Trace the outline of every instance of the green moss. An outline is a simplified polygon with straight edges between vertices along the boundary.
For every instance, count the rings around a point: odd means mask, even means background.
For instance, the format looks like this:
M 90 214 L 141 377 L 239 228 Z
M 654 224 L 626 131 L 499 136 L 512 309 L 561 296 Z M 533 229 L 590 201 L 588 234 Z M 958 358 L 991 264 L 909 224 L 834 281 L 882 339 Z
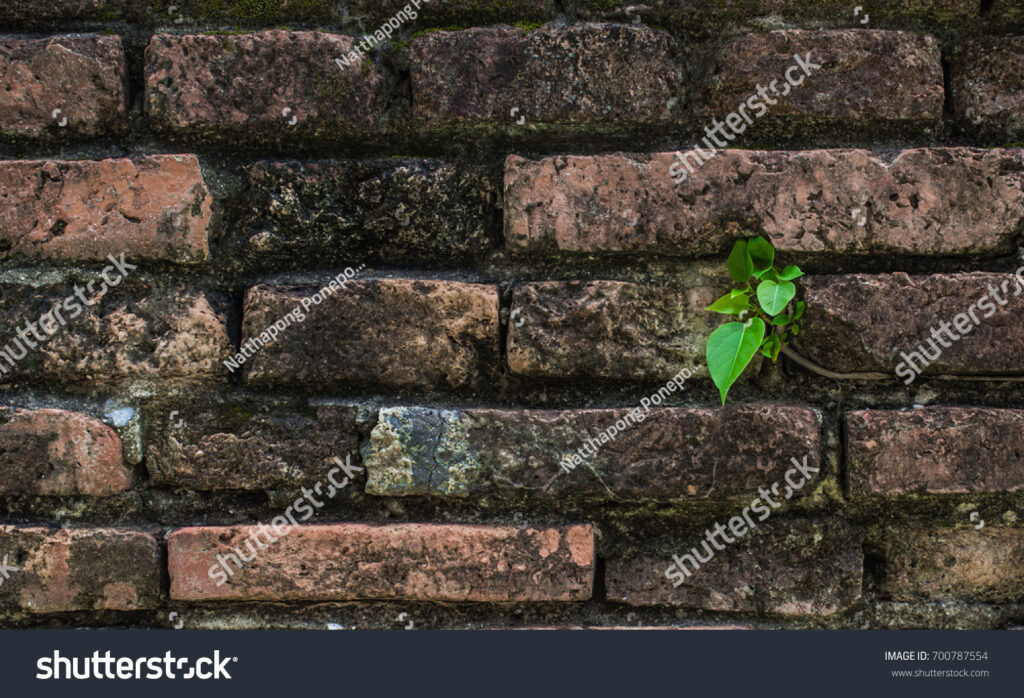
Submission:
M 513 23 L 513 26 L 520 28 L 529 33 L 530 32 L 544 26 L 546 22 L 539 21 L 531 22 L 521 21 Z

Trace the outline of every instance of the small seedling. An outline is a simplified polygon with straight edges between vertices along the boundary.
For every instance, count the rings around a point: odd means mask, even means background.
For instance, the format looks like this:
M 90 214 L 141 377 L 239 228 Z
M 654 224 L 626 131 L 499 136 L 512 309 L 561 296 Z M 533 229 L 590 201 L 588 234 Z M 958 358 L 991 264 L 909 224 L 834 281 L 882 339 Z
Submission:
M 746 240 L 737 240 L 727 260 L 728 273 L 745 287 L 735 288 L 708 307 L 711 311 L 736 316 L 738 321 L 728 322 L 714 330 L 708 338 L 706 348 L 707 365 L 712 379 L 719 390 L 723 406 L 728 391 L 758 352 L 775 362 L 784 346 L 801 331 L 798 322 L 806 308 L 802 301 L 789 305 L 796 295 L 796 286 L 791 282 L 804 274 L 797 266 L 787 266 L 780 270 L 774 266 L 775 251 L 770 242 L 759 236 Z

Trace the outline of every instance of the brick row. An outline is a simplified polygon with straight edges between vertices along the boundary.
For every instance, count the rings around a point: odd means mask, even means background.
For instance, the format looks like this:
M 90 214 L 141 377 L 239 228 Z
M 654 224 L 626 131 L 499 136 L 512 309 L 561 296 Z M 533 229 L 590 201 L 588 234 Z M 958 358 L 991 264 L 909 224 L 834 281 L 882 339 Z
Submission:
M 793 125 L 838 124 L 860 128 L 889 125 L 929 133 L 940 125 L 945 94 L 938 42 L 931 36 L 891 30 L 781 30 L 743 35 L 706 59 L 711 67 L 703 84 L 687 85 L 678 43 L 671 34 L 642 25 L 585 23 L 565 26 L 551 24 L 529 31 L 512 27 L 480 27 L 457 31 L 430 31 L 414 37 L 409 44 L 412 111 L 418 127 L 433 129 L 479 124 L 511 129 L 526 124 L 655 125 L 722 118 L 739 109 L 724 146 L 758 119 Z M 248 34 L 156 34 L 145 50 L 146 111 L 159 128 L 218 136 L 300 133 L 325 138 L 362 135 L 394 128 L 388 112 L 397 78 L 358 48 L 359 37 L 313 31 L 272 30 Z M 60 36 L 41 39 L 8 39 L 0 42 L 1 76 L 11 87 L 0 98 L 0 132 L 32 138 L 71 135 L 90 138 L 126 124 L 126 57 L 118 36 Z M 953 66 L 952 97 L 958 121 L 966 128 L 994 137 L 1012 137 L 1019 132 L 1021 37 L 995 37 L 964 43 Z
M 444 410 L 415 407 L 382 408 L 363 457 L 367 470 L 366 493 L 381 496 L 431 495 L 461 498 L 486 496 L 513 498 L 527 494 L 539 498 L 580 497 L 672 501 L 726 500 L 755 493 L 758 487 L 781 479 L 793 459 L 805 463 L 810 474 L 794 499 L 814 491 L 821 463 L 818 420 L 809 409 L 782 405 L 754 404 L 723 408 L 684 408 L 557 410 L 506 410 L 484 409 Z
M 582 601 L 591 598 L 594 572 L 594 534 L 590 525 L 538 529 L 486 526 L 420 524 L 378 526 L 359 524 L 306 525 L 263 532 L 254 526 L 185 528 L 173 532 L 167 541 L 172 600 L 268 600 L 291 601 L 377 599 L 496 602 L 527 601 Z M 269 545 L 262 536 L 281 536 Z
M 525 253 L 639 253 L 696 256 L 726 253 L 735 238 L 762 234 L 780 251 L 858 255 L 899 254 L 924 256 L 1008 253 L 1013 249 L 1024 215 L 1024 152 L 1018 149 L 931 148 L 904 150 L 892 159 L 861 150 L 764 151 L 724 150 L 714 155 L 703 146 L 699 151 L 684 148 L 679 154 L 558 156 L 532 160 L 513 155 L 505 163 L 505 228 L 508 248 Z

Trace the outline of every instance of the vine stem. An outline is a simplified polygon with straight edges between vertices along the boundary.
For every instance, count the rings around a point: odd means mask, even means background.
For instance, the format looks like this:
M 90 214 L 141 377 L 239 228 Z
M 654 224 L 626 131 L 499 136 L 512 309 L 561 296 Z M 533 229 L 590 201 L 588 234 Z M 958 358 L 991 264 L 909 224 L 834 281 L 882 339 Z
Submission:
M 894 378 L 887 374 L 872 372 L 839 373 L 827 369 L 804 357 L 786 345 L 781 348 L 781 353 L 799 365 L 812 372 L 826 377 L 841 380 L 882 380 Z M 1019 382 L 1024 381 L 1024 376 L 975 376 L 939 375 L 929 377 L 940 380 L 959 381 Z

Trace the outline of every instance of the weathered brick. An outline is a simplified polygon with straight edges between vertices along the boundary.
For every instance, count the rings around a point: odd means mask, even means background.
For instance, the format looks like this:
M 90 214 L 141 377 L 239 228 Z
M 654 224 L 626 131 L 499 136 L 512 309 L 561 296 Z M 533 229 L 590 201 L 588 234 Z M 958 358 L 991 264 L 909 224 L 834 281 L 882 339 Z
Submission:
M 9 494 L 105 496 L 128 489 L 132 483 L 132 472 L 123 463 L 120 438 L 115 431 L 97 419 L 84 414 L 58 409 L 42 409 L 34 410 L 0 407 L 0 492 Z
M 647 556 L 625 559 L 609 559 L 606 563 L 607 599 L 636 606 L 677 606 L 714 611 L 755 612 L 794 615 L 826 616 L 842 612 L 860 601 L 863 558 L 859 537 L 844 522 L 836 520 L 772 521 L 721 551 L 715 552 L 714 557 L 697 569 L 686 559 L 687 571 L 691 573 L 678 588 L 666 575 L 667 568 L 675 565 L 671 553 L 662 557 Z M 704 532 L 694 531 L 692 539 L 678 540 L 678 557 L 689 553 L 694 544 L 705 559 Z
M 411 71 L 414 110 L 417 118 L 432 126 L 488 122 L 516 128 L 520 117 L 528 124 L 620 123 L 655 124 L 668 121 L 678 98 L 680 71 L 673 58 L 674 41 L 667 33 L 644 26 L 605 24 L 565 26 L 548 25 L 532 31 L 508 27 L 485 27 L 459 31 L 436 31 L 414 38 L 411 45 Z
M 94 137 L 125 125 L 127 121 L 127 67 L 121 39 L 117 36 L 59 36 L 39 39 L 0 39 L 0 131 L 4 136 L 40 137 L 66 135 L 81 137 Z
M 18 608 L 37 614 L 100 610 L 130 611 L 157 607 L 161 602 L 161 582 L 162 564 L 159 546 L 154 536 L 149 532 L 108 528 L 51 530 L 46 528 L 5 526 L 0 526 L 0 559 L 18 567 L 0 586 L 0 606 Z
M 802 332 L 793 345 L 801 354 L 834 371 L 895 370 L 905 381 L 911 378 L 903 353 L 920 369 L 922 362 L 910 352 L 942 353 L 924 368 L 924 374 L 1003 374 L 1024 372 L 1024 355 L 1018 349 L 1024 342 L 1024 326 L 1018 321 L 1024 311 L 1023 286 L 1013 274 L 975 273 L 911 276 L 907 274 L 819 276 L 802 279 L 807 305 Z M 962 315 L 960 326 L 971 322 L 970 311 L 979 319 L 976 327 L 963 337 L 952 324 Z M 984 296 L 989 300 L 981 306 L 976 305 Z
M 243 136 L 255 131 L 283 134 L 291 130 L 324 137 L 367 132 L 375 128 L 383 111 L 388 79 L 371 57 L 359 58 L 350 66 L 342 69 L 334 60 L 345 58 L 357 43 L 354 37 L 316 32 L 273 30 L 254 34 L 234 35 L 155 35 L 146 51 L 146 95 L 148 112 L 161 126 L 195 132 L 228 132 Z
M 904 411 L 882 410 L 863 410 L 851 412 L 846 416 L 847 454 L 850 493 L 854 495 L 894 495 L 917 492 L 942 493 L 1016 492 L 1024 490 L 1024 471 L 1021 467 L 1021 454 L 1024 450 L 1024 410 L 948 407 L 927 407 Z
M 430 495 L 462 497 L 530 495 L 561 499 L 570 496 L 640 500 L 721 500 L 754 493 L 769 480 L 780 478 L 794 457 L 811 468 L 820 468 L 819 423 L 810 409 L 773 404 L 743 404 L 721 408 L 656 408 L 640 412 L 643 421 L 625 419 L 628 409 L 547 410 L 508 410 L 486 409 L 445 410 L 417 407 L 383 408 L 363 456 L 368 475 L 366 493 L 383 496 Z M 589 438 L 597 443 L 586 463 L 566 473 L 559 470 L 562 459 L 586 447 Z M 598 437 L 619 419 L 623 424 L 614 441 L 602 446 Z M 803 488 L 804 493 L 813 491 L 813 485 Z
M 757 151 L 727 150 L 703 165 L 693 155 L 681 150 L 682 164 L 674 154 L 559 156 L 530 160 L 514 155 L 507 158 L 505 178 L 505 230 L 510 248 L 528 252 L 649 253 L 697 256 L 727 251 L 736 237 L 764 234 L 782 251 L 858 254 L 956 255 L 1008 253 L 1024 220 L 1024 153 L 1018 149 L 923 148 L 905 150 L 892 159 L 861 150 Z
M 244 169 L 245 189 L 234 203 L 233 219 L 227 226 L 230 248 L 225 255 L 248 265 L 282 267 L 344 265 L 354 259 L 421 262 L 449 265 L 482 257 L 497 246 L 500 235 L 500 219 L 496 205 L 498 184 L 485 168 L 464 166 L 435 160 L 370 160 L 366 161 L 260 162 Z
M 499 602 L 524 601 L 582 601 L 590 598 L 593 584 L 594 539 L 592 526 L 582 525 L 542 529 L 463 525 L 407 524 L 383 526 L 360 524 L 294 526 L 275 543 L 254 545 L 251 538 L 257 526 L 184 528 L 171 533 L 167 542 L 172 599 L 189 601 L 218 599 L 261 600 L 319 600 L 380 599 Z M 238 550 L 252 562 L 235 562 L 226 557 Z M 233 575 L 227 576 L 217 559 L 226 560 Z
M 317 406 L 298 409 L 248 397 L 243 399 L 222 399 L 180 410 L 171 418 L 166 405 L 145 410 L 147 451 L 146 464 L 153 485 L 200 490 L 233 490 L 295 488 L 325 480 L 330 470 L 335 467 L 334 457 L 344 461 L 348 453 L 353 456 L 352 465 L 358 467 L 359 438 L 354 407 Z
M 937 126 L 941 118 L 944 98 L 943 76 L 938 42 L 932 36 L 896 31 L 846 29 L 829 31 L 803 30 L 781 30 L 760 34 L 749 34 L 732 42 L 722 53 L 708 80 L 707 115 L 722 118 L 763 89 L 761 105 L 767 107 L 769 118 L 828 120 L 857 124 L 914 123 Z M 795 70 L 790 74 L 794 82 L 804 78 L 801 84 L 791 88 L 785 81 L 785 71 L 796 64 L 796 54 L 806 59 L 809 52 L 811 62 L 822 67 Z M 770 88 L 774 80 L 779 80 L 775 92 Z M 749 107 L 755 116 L 761 110 Z
M 0 163 L 0 257 L 100 260 L 123 253 L 132 258 L 188 262 L 204 260 L 208 254 L 208 231 L 212 199 L 194 155 L 158 155 L 137 159 L 112 159 L 96 161 L 7 161 Z
M 473 388 L 495 374 L 499 365 L 497 288 L 489 285 L 429 280 L 395 279 L 354 280 L 303 311 L 301 300 L 313 297 L 325 287 L 255 286 L 246 293 L 242 345 L 282 318 L 298 310 L 307 317 L 304 322 L 289 327 L 273 342 L 256 351 L 247 363 L 247 382 L 258 385 L 279 384 L 317 386 L 386 386 L 402 388 Z
M 0 381 L 103 383 L 121 379 L 224 378 L 227 373 L 221 363 L 226 358 L 230 347 L 227 333 L 228 299 L 221 294 L 170 288 L 132 279 L 130 269 L 116 288 L 107 290 L 101 276 L 77 276 L 72 280 L 11 283 L 10 278 L 0 286 Z
M 939 601 L 962 600 L 985 603 L 1024 603 L 1024 533 L 1017 529 L 1000 529 L 989 527 L 978 530 L 970 527 L 961 529 L 919 530 L 901 530 L 887 538 L 884 547 L 884 572 L 879 584 L 882 597 L 898 601 Z
M 567 282 L 555 281 L 519 284 L 513 289 L 512 312 L 516 319 L 509 325 L 508 360 L 512 373 L 527 376 L 578 378 L 667 380 L 687 368 L 695 375 L 707 375 L 703 366 L 704 346 L 707 336 L 721 320 L 703 309 L 720 295 L 720 288 L 696 287 L 687 291 L 615 281 Z
M 1011 37 L 988 37 L 967 42 L 958 57 L 951 64 L 951 92 L 954 113 L 961 126 L 969 131 L 991 137 L 1018 139 L 1024 134 L 1024 36 Z

